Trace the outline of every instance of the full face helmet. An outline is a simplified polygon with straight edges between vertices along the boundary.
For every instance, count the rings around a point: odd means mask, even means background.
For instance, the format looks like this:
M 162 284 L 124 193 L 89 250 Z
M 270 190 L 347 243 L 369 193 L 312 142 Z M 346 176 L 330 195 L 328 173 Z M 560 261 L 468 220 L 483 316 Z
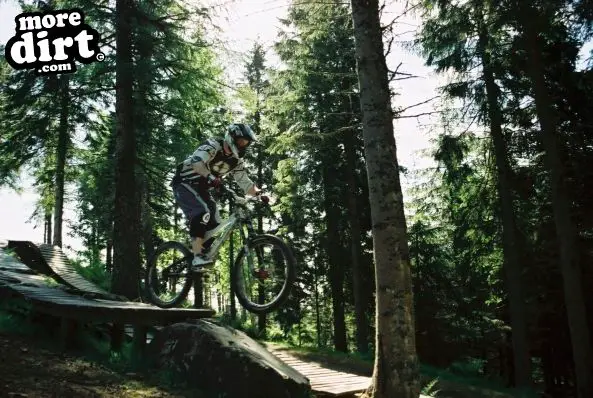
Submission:
M 244 157 L 247 148 L 252 142 L 256 141 L 256 136 L 252 129 L 248 125 L 240 123 L 234 123 L 229 126 L 225 135 L 224 140 L 227 143 L 233 154 L 236 158 L 240 158 Z

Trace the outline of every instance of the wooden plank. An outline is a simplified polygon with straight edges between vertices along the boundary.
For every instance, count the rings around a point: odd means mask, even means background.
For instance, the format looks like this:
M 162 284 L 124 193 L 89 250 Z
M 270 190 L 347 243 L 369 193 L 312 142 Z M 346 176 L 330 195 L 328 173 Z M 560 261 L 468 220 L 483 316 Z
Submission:
M 19 262 L 0 251 L 0 297 L 6 298 L 27 309 L 59 317 L 61 321 L 61 341 L 65 346 L 73 339 L 76 323 L 81 321 L 100 322 L 111 322 L 113 326 L 111 334 L 111 349 L 120 349 L 123 335 L 123 327 L 125 323 L 134 324 L 134 357 L 138 360 L 143 356 L 146 344 L 146 328 L 155 324 L 168 324 L 191 319 L 210 317 L 216 312 L 209 309 L 164 309 L 144 303 L 111 300 L 92 297 L 83 297 L 88 295 L 105 297 L 105 294 L 74 291 L 64 285 L 49 287 L 45 277 L 27 272 L 20 272 L 23 268 L 13 266 Z M 24 244 L 24 253 L 34 257 L 34 250 Z
M 271 353 L 309 379 L 313 393 L 334 396 L 352 395 L 366 390 L 373 380 L 369 377 L 361 376 L 329 369 L 315 362 L 306 362 L 273 347 L 267 347 Z
M 5 252 L 4 250 L 0 250 L 0 269 L 8 271 L 20 272 L 24 273 L 35 274 L 36 272 Z
M 32 242 L 28 241 L 18 241 L 10 240 L 8 246 L 9 248 L 14 250 L 23 262 L 30 268 L 39 273 L 50 276 L 59 282 L 78 290 L 103 295 L 107 298 L 118 300 L 125 300 L 125 298 L 111 294 L 102 289 L 78 274 L 65 255 L 59 247 L 45 244 L 36 245 Z
M 332 370 L 330 369 L 315 367 L 308 367 L 305 365 L 297 365 L 291 364 L 292 367 L 296 368 L 305 372 L 309 375 L 324 374 L 322 373 L 332 372 Z
M 338 390 L 342 392 L 358 392 L 362 391 L 366 389 L 371 385 L 370 379 L 368 382 L 348 383 L 341 382 L 337 381 L 319 383 L 310 381 L 311 386 L 314 391 L 333 391 L 334 393 Z
M 314 376 L 322 375 L 335 374 L 333 370 L 325 368 L 319 368 L 313 369 L 299 366 L 289 365 L 300 371 L 304 372 L 309 376 L 313 377 Z
M 213 315 L 215 311 L 208 309 L 190 309 L 178 308 L 164 309 L 144 303 L 112 301 L 86 298 L 68 293 L 59 289 L 45 286 L 37 279 L 32 276 L 0 271 L 0 289 L 5 295 L 23 298 L 33 304 L 38 311 L 61 317 L 90 321 L 107 321 L 128 323 L 141 325 L 164 324 L 189 319 L 209 317 Z M 15 279 L 21 282 L 16 284 Z
M 347 379 L 351 381 L 360 382 L 366 382 L 369 378 L 347 374 L 340 373 L 336 374 L 329 372 L 324 373 L 311 375 L 309 373 L 308 376 L 311 380 L 316 380 L 337 379 L 335 380 L 342 379 Z
M 341 397 L 349 397 L 356 396 L 366 390 L 366 388 L 362 390 L 357 390 L 353 391 L 346 389 L 346 390 L 338 388 L 332 389 L 334 388 L 327 388 L 329 389 L 325 389 L 321 392 L 322 391 L 316 391 L 317 393 L 321 393 L 322 396 Z
M 341 375 L 330 375 L 332 374 L 322 377 L 310 378 L 311 382 L 315 382 L 320 384 L 340 382 L 340 383 L 351 384 L 370 383 L 371 378 L 365 378 L 355 379 L 347 376 Z
M 368 389 L 370 382 L 369 385 L 364 386 L 350 387 L 333 386 L 311 387 L 312 391 L 318 394 L 320 393 L 324 395 L 339 396 L 351 396 L 357 393 L 361 393 Z
M 51 269 L 46 263 L 38 249 L 39 248 L 29 241 L 21 241 L 9 240 L 7 248 L 14 251 L 22 264 L 42 275 L 52 276 L 53 273 Z
M 332 390 L 335 392 L 336 388 L 344 392 L 348 391 L 352 392 L 361 391 L 367 388 L 371 384 L 371 380 L 353 383 L 336 380 L 330 381 L 320 381 L 310 380 L 310 383 L 314 391 L 325 391 Z
M 50 299 L 29 297 L 28 300 L 36 311 L 60 317 L 68 317 L 83 321 L 96 322 L 132 323 L 149 326 L 155 324 L 168 324 L 183 321 L 189 319 L 209 317 L 213 315 L 212 311 L 195 309 L 193 313 L 174 312 L 153 310 L 125 308 L 97 307 L 92 307 L 81 305 L 73 305 L 69 303 L 55 303 Z M 0 286 L 0 291 L 5 287 Z
M 108 294 L 110 293 L 87 280 L 79 274 L 76 271 L 65 255 L 59 247 L 46 244 L 39 244 L 38 248 L 47 264 L 52 270 L 56 274 L 68 284 L 80 290 L 90 292 L 102 294 Z
M 366 380 L 352 381 L 347 380 L 347 378 L 333 378 L 329 377 L 321 380 L 311 380 L 311 384 L 320 387 L 328 386 L 329 387 L 333 386 L 350 387 L 359 388 L 359 387 L 363 388 L 371 384 L 371 379 Z

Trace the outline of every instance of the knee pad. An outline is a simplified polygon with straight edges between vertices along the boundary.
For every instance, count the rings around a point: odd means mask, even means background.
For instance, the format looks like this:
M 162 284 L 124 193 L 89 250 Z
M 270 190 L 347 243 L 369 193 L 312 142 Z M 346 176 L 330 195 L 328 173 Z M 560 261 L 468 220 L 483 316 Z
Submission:
M 190 223 L 190 236 L 193 237 L 203 238 L 205 234 L 206 230 L 206 226 L 210 220 L 210 215 L 209 211 L 204 213 L 193 217 Z

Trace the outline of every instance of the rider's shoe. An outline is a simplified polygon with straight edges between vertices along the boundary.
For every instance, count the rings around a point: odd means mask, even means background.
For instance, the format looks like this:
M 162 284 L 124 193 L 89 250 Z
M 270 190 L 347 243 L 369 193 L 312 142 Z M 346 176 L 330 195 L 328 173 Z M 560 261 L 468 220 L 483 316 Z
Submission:
M 195 255 L 193 260 L 192 261 L 192 271 L 200 273 L 203 272 L 207 272 L 212 266 L 214 262 L 212 259 L 209 259 L 203 255 Z

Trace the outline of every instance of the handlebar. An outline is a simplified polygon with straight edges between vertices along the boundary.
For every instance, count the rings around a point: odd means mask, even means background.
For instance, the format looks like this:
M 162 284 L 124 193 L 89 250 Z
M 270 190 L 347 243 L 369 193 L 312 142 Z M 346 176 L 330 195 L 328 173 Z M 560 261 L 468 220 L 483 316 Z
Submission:
M 234 190 L 228 188 L 224 185 L 220 185 L 218 188 L 221 192 L 225 193 L 231 196 L 234 203 L 242 207 L 246 208 L 246 205 L 250 202 L 260 202 L 262 203 L 259 196 L 254 196 L 242 197 L 236 194 Z M 265 204 L 266 212 L 269 213 L 270 218 L 274 219 L 278 224 L 282 223 L 274 213 L 271 208 L 270 203 Z
M 230 195 L 232 198 L 235 204 L 237 204 L 241 206 L 245 206 L 250 202 L 260 202 L 260 200 L 259 196 L 243 197 L 240 196 L 235 193 L 234 190 L 230 189 L 223 185 L 221 185 L 217 188 L 221 191 Z

